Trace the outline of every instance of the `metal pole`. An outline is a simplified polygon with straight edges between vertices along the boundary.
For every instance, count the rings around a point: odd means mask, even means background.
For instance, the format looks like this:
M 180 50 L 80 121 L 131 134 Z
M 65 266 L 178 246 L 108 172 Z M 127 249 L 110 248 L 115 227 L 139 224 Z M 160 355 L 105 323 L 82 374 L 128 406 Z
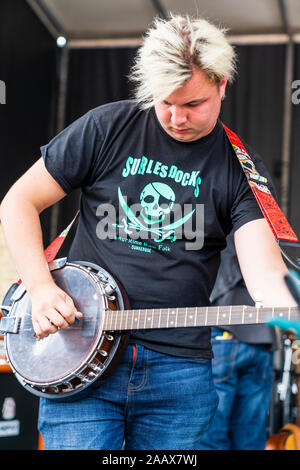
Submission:
M 142 37 L 120 38 L 94 38 L 69 39 L 67 46 L 69 49 L 84 48 L 95 48 L 132 47 L 139 47 L 142 43 Z M 247 34 L 243 35 L 228 35 L 227 38 L 230 43 L 238 45 L 270 45 L 287 44 L 289 41 L 289 36 L 286 34 Z M 300 42 L 300 35 L 293 35 L 293 42 L 295 43 Z
M 284 99 L 283 131 L 282 148 L 282 165 L 281 188 L 281 209 L 288 218 L 289 200 L 289 191 L 290 169 L 291 130 L 292 118 L 291 84 L 293 79 L 294 59 L 294 43 L 287 19 L 285 0 L 278 0 L 278 4 L 285 32 L 287 34 L 289 39 L 286 48 L 285 80 Z
M 69 50 L 66 46 L 60 50 L 59 69 L 59 87 L 58 94 L 57 117 L 57 125 L 56 130 L 58 134 L 65 126 L 66 101 L 67 89 L 68 72 L 69 58 Z M 52 206 L 51 210 L 50 233 L 50 240 L 53 240 L 57 235 L 58 227 L 59 207 L 59 203 L 57 203 Z
M 160 17 L 160 18 L 165 19 L 167 18 L 166 12 L 161 4 L 160 0 L 151 0 L 152 3 L 155 9 Z
M 282 165 L 281 188 L 281 209 L 288 218 L 289 202 L 289 192 L 290 170 L 291 135 L 292 115 L 291 85 L 293 79 L 294 57 L 294 44 L 291 38 L 286 47 L 286 55 L 285 78 L 284 103 L 283 128 L 282 153 Z

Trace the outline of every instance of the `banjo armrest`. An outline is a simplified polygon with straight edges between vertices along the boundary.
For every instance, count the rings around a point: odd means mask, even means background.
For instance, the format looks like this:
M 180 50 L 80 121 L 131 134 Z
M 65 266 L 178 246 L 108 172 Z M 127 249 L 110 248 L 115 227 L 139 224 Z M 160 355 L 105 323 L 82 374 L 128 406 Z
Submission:
M 21 319 L 20 317 L 2 317 L 0 321 L 0 334 L 4 334 L 9 333 L 16 334 L 20 331 L 19 330 Z

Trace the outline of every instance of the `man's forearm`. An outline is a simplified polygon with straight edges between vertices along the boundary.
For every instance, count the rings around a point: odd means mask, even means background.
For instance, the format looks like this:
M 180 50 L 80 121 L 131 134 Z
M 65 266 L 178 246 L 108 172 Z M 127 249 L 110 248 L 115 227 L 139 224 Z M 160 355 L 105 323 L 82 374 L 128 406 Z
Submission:
M 288 289 L 286 284 L 284 280 L 284 275 L 289 271 L 287 270 L 275 272 L 265 273 L 264 272 L 264 276 L 258 276 L 257 283 L 255 287 L 249 288 L 250 295 L 251 295 L 254 301 L 260 300 L 265 307 L 284 307 L 295 306 L 297 305 L 294 299 Z
M 238 258 L 242 274 L 249 292 L 254 301 L 256 296 L 259 291 L 262 302 L 265 306 L 284 306 L 288 307 L 297 305 L 289 291 L 285 282 L 284 276 L 288 271 L 281 254 L 280 250 L 272 232 L 265 219 L 259 219 L 247 223 L 235 232 L 235 244 Z

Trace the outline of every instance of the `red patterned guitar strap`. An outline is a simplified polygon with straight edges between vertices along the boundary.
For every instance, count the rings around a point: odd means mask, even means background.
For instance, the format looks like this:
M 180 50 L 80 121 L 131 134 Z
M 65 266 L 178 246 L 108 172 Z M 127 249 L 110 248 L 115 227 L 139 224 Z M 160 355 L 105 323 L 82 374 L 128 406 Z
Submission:
M 73 219 L 65 229 L 56 237 L 44 251 L 45 256 L 48 263 L 49 263 L 54 260 L 58 252 L 66 238 L 70 230 L 73 225 L 79 214 L 79 210 L 75 215 Z M 18 284 L 21 284 L 22 280 L 18 280 Z
M 258 203 L 263 214 L 270 226 L 284 256 L 298 269 L 300 269 L 300 245 L 297 237 L 267 186 L 267 179 L 259 174 L 245 147 L 239 137 L 232 131 L 222 123 L 224 129 L 236 155 L 247 178 L 249 184 Z

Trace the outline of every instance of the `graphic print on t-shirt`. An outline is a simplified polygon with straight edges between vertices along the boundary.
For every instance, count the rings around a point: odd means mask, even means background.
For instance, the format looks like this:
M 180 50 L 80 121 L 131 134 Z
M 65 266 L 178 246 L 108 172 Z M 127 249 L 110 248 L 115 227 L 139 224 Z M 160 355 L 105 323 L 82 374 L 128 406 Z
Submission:
M 192 192 L 195 198 L 199 197 L 199 187 L 201 183 L 200 171 L 184 172 L 175 165 L 168 166 L 159 161 L 155 161 L 144 156 L 140 158 L 128 157 L 122 172 L 122 177 L 126 179 L 131 176 L 137 176 L 146 180 L 146 184 L 136 193 L 134 204 L 128 205 L 127 196 L 118 186 L 119 218 L 118 223 L 113 224 L 124 236 L 115 236 L 116 240 L 129 242 L 131 249 L 137 249 L 147 252 L 151 252 L 155 249 L 169 251 L 171 250 L 170 243 L 174 243 L 178 238 L 182 238 L 185 225 L 192 217 L 197 209 L 190 204 L 181 205 L 175 192 L 177 185 L 185 187 L 187 191 Z M 156 245 L 167 242 L 169 245 Z M 149 174 L 153 179 L 149 181 Z M 167 180 L 162 183 L 162 179 Z

